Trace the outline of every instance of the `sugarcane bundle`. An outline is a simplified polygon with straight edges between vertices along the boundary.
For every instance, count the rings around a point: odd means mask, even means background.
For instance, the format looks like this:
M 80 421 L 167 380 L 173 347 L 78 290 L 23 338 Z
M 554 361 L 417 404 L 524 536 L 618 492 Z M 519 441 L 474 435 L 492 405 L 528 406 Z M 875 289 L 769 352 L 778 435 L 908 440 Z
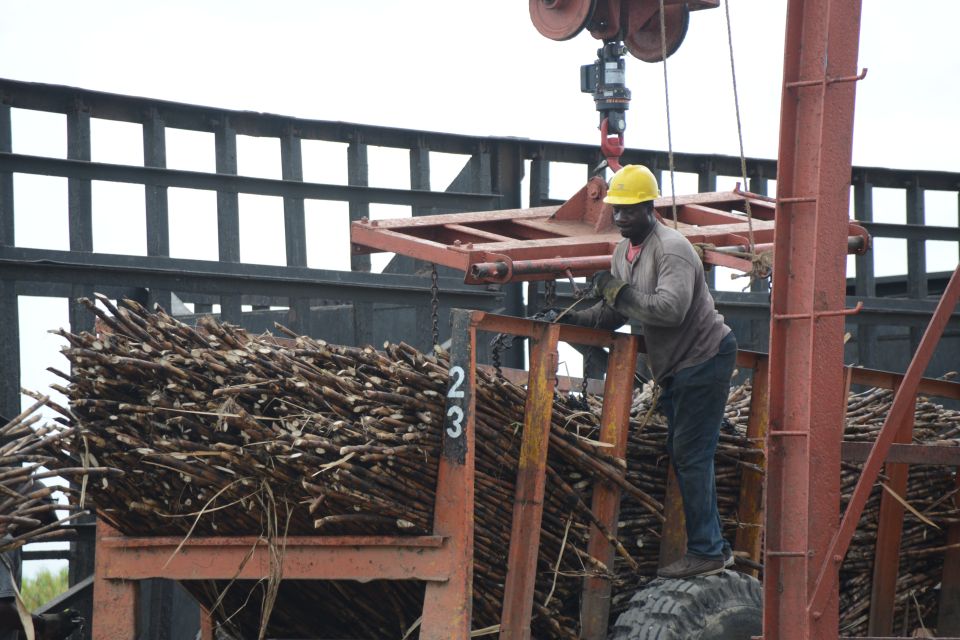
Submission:
M 263 535 L 274 542 L 286 535 L 361 533 L 424 533 L 430 531 L 448 365 L 445 354 L 422 354 L 404 344 L 387 344 L 382 351 L 329 345 L 303 336 L 256 336 L 206 318 L 192 328 L 161 312 L 150 314 L 132 301 L 116 306 L 101 297 L 105 311 L 87 303 L 101 320 L 98 335 L 62 333 L 69 345 L 63 351 L 73 366 L 66 392 L 81 430 L 65 439 L 65 448 L 75 454 L 85 445 L 100 463 L 126 469 L 127 475 L 91 492 L 101 516 L 128 535 Z M 555 395 L 533 622 L 537 638 L 576 638 L 581 577 L 593 573 L 614 578 L 613 616 L 618 614 L 633 592 L 656 574 L 666 479 L 666 421 L 650 407 L 653 394 L 649 388 L 636 393 L 628 444 L 627 471 L 598 444 L 599 401 Z M 267 617 L 273 635 L 401 638 L 414 627 L 423 601 L 423 585 L 404 582 L 281 582 L 277 579 L 258 584 L 188 583 L 195 595 L 244 637 L 256 635 Z M 525 391 L 495 376 L 477 372 L 474 629 L 497 624 L 502 602 Z M 750 402 L 749 384 L 732 388 L 717 454 L 718 499 L 727 540 L 735 538 L 742 469 L 757 469 L 757 444 L 745 438 Z M 619 484 L 623 497 L 617 531 L 605 531 L 618 557 L 614 567 L 605 566 L 585 552 L 592 518 L 587 506 L 593 485 L 601 478 Z M 845 607 L 844 624 L 862 623 L 864 560 L 873 554 L 868 531 L 858 533 L 844 567 L 842 592 L 857 594 Z M 884 413 L 877 392 L 874 399 L 852 396 L 850 438 L 874 438 Z M 912 563 L 900 576 L 930 615 L 936 569 L 915 571 Z M 911 484 L 906 500 L 921 503 L 928 496 L 941 497 L 950 473 L 936 469 Z M 908 521 L 903 540 L 917 542 L 912 552 L 936 559 L 937 534 Z M 949 438 L 942 410 L 926 403 L 917 438 Z M 873 497 L 863 521 L 876 520 L 877 496 Z M 856 470 L 843 471 L 846 491 Z M 953 519 L 942 500 L 937 508 Z
M 842 635 L 867 636 L 874 562 L 881 498 L 885 492 L 905 505 L 896 590 L 895 633 L 907 635 L 916 629 L 936 626 L 944 555 L 947 548 L 947 530 L 960 524 L 960 511 L 957 507 L 955 469 L 942 466 L 910 465 L 905 495 L 897 495 L 890 486 L 888 477 L 882 474 L 871 492 L 849 551 L 841 568 L 840 610 Z M 845 439 L 851 441 L 874 441 L 893 402 L 893 392 L 885 389 L 870 389 L 849 397 Z M 960 412 L 944 408 L 921 396 L 915 404 L 913 444 L 960 446 Z M 846 504 L 859 478 L 862 465 L 844 464 L 841 477 L 842 504 Z
M 902 535 L 895 610 L 896 630 L 904 635 L 917 628 L 934 626 L 937 616 L 947 529 L 960 523 L 960 511 L 956 506 L 957 483 L 952 467 L 911 465 L 905 494 L 896 498 L 906 503 Z M 869 497 L 840 572 L 840 635 L 853 637 L 867 635 L 881 495 L 892 490 L 882 473 Z M 749 383 L 731 389 L 725 416 L 729 428 L 721 432 L 716 461 L 718 502 L 726 540 L 733 541 L 738 527 L 737 506 L 742 469 L 756 469 L 750 447 L 744 436 L 750 415 L 751 389 Z M 636 521 L 630 518 L 630 498 L 625 496 L 618 535 L 625 547 L 636 553 L 634 542 L 645 545 L 637 555 L 643 576 L 624 570 L 618 572 L 620 588 L 614 594 L 614 616 L 623 610 L 632 594 L 655 573 L 659 537 L 653 523 L 641 513 Z M 658 451 L 662 457 L 666 440 L 666 422 L 662 415 L 654 412 L 641 431 L 635 421 L 631 428 L 628 450 L 628 479 L 662 501 L 666 478 L 663 468 L 650 462 Z M 849 396 L 844 436 L 845 441 L 873 442 L 877 437 L 892 404 L 893 392 L 885 389 L 870 389 Z M 915 407 L 913 443 L 960 446 L 960 414 L 920 396 Z M 841 504 L 844 508 L 859 479 L 862 465 L 844 462 L 841 468 Z M 650 393 L 635 395 L 634 417 L 645 416 L 649 410 Z
M 63 466 L 61 457 L 50 452 L 61 440 L 73 438 L 75 427 L 66 428 L 56 423 L 40 424 L 42 417 L 39 410 L 45 405 L 53 405 L 47 396 L 37 396 L 37 401 L 19 415 L 0 424 L 0 553 L 10 551 L 32 542 L 64 541 L 73 537 L 73 530 L 61 526 L 84 515 L 84 488 L 91 479 L 96 480 L 119 474 L 116 470 L 84 464 L 77 466 Z M 73 486 L 57 486 L 43 481 L 58 478 L 73 482 Z M 56 494 L 67 495 L 68 501 L 62 504 L 56 498 Z
M 117 307 L 101 298 L 107 312 L 86 303 L 101 319 L 99 335 L 62 333 L 69 345 L 63 350 L 73 367 L 65 392 L 80 428 L 66 448 L 77 452 L 81 437 L 99 462 L 127 470 L 126 476 L 90 490 L 100 516 L 128 535 L 284 535 L 366 533 L 426 533 L 431 530 L 441 425 L 448 382 L 446 355 L 425 355 L 403 344 L 387 344 L 383 350 L 335 346 L 297 335 L 284 342 L 270 336 L 255 336 L 207 318 L 192 328 L 161 312 L 152 315 L 130 301 Z M 575 400 L 558 395 L 554 409 L 535 600 L 537 637 L 576 638 L 578 595 L 584 574 L 610 574 L 611 569 L 585 552 L 592 518 L 589 489 L 599 477 L 617 483 L 656 522 L 663 507 L 642 489 L 622 479 L 623 462 L 612 458 L 595 439 L 599 419 Z M 497 624 L 502 602 L 525 390 L 481 372 L 476 383 L 476 500 L 474 582 L 474 627 Z M 317 619 L 299 620 L 290 602 L 310 601 L 325 634 L 341 637 L 400 637 L 418 618 L 423 587 L 405 583 L 361 584 L 319 583 L 273 586 L 272 634 L 317 634 Z M 249 595 L 236 587 L 225 597 L 204 596 L 207 604 L 219 598 L 218 615 L 225 620 Z M 605 530 L 626 566 L 636 566 L 636 559 L 616 542 L 615 532 Z M 248 629 L 255 624 L 242 614 L 233 620 Z

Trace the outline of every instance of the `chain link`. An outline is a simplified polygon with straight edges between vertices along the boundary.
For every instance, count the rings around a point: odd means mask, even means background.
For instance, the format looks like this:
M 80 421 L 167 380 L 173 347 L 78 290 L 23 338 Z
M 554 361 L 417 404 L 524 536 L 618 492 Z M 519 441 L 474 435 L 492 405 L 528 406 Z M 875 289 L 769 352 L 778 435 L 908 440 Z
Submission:
M 544 307 L 548 309 L 553 308 L 556 304 L 556 280 L 547 280 L 544 283 L 545 296 L 544 294 Z
M 504 379 L 501 362 L 501 354 L 506 348 L 505 339 L 507 338 L 507 334 L 500 333 L 495 336 L 491 343 L 491 361 L 496 373 L 496 377 L 500 380 Z
M 588 368 L 594 352 L 592 347 L 589 346 L 583 361 L 583 367 L 581 387 L 582 399 L 584 406 L 587 406 L 588 382 Z
M 431 311 L 432 333 L 432 343 L 434 347 L 439 346 L 439 297 L 438 276 L 437 269 L 435 264 L 431 264 Z

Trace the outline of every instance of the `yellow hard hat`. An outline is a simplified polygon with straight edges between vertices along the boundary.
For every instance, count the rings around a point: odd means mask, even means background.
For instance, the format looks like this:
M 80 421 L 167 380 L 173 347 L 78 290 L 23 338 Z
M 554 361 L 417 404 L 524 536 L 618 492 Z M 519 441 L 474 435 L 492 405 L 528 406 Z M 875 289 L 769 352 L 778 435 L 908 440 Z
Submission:
M 648 168 L 642 165 L 627 165 L 616 172 L 610 181 L 609 188 L 603 203 L 615 205 L 631 205 L 652 200 L 660 196 L 656 178 Z

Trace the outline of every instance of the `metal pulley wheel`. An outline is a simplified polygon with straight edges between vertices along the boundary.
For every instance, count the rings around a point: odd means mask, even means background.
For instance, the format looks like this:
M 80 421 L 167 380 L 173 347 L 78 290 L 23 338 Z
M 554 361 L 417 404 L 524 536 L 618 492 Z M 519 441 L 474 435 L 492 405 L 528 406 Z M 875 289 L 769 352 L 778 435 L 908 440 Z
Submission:
M 661 33 L 661 20 L 660 13 L 658 9 L 652 16 L 642 24 L 636 25 L 628 16 L 626 33 L 624 43 L 628 51 L 635 57 L 645 62 L 652 63 L 663 61 L 663 39 Z M 689 23 L 689 7 L 685 4 L 669 4 L 664 7 L 665 37 L 667 58 L 679 48 L 685 37 Z
M 595 0 L 529 0 L 529 11 L 531 19 L 535 27 L 540 33 L 548 38 L 559 41 L 571 39 L 583 30 L 592 15 L 594 10 Z

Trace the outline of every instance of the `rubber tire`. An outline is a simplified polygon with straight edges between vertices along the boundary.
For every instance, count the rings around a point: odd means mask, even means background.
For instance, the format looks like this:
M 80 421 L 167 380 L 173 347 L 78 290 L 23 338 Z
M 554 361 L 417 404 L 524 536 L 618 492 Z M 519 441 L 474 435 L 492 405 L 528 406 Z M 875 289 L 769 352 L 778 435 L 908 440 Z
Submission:
M 685 579 L 656 579 L 631 599 L 630 608 L 620 615 L 609 636 L 609 640 L 748 640 L 753 636 L 762 635 L 762 586 L 754 577 L 731 571 L 724 571 L 715 575 Z

